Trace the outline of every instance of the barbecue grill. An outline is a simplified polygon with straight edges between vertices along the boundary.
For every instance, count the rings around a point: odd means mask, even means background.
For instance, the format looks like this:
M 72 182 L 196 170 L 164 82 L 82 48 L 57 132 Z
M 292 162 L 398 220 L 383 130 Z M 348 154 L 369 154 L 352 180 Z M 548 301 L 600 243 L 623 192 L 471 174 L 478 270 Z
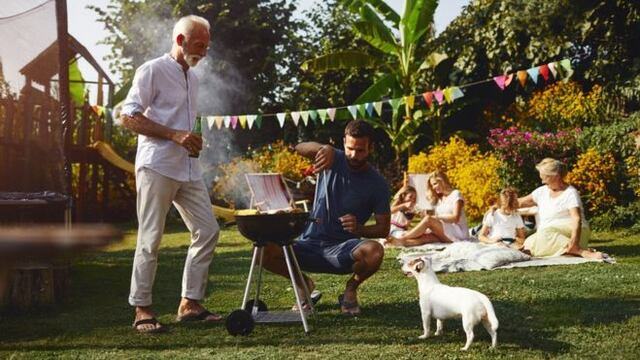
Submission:
M 236 215 L 235 217 L 238 228 L 242 235 L 253 242 L 253 255 L 246 285 L 240 309 L 234 311 L 226 318 L 226 329 L 232 335 L 248 335 L 253 331 L 255 323 L 277 323 L 302 322 L 305 333 L 309 335 L 310 331 L 307 320 L 307 313 L 313 313 L 314 309 L 307 286 L 302 282 L 304 300 L 298 292 L 295 280 L 295 275 L 301 278 L 302 273 L 292 248 L 293 242 L 302 232 L 308 222 L 312 220 L 307 212 L 282 212 L 284 213 L 268 214 Z M 290 279 L 294 291 L 298 311 L 269 312 L 265 303 L 260 300 L 260 292 L 262 284 L 262 279 L 264 248 L 269 242 L 282 247 Z M 256 266 L 258 270 L 254 298 L 249 300 L 252 280 Z M 311 310 L 305 311 L 302 307 L 303 302 L 309 305 Z

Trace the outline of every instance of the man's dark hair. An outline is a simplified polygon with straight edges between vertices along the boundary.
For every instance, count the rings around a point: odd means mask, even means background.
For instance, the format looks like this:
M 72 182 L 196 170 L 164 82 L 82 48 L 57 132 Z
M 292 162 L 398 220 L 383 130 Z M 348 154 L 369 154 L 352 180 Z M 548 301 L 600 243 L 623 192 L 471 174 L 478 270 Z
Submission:
M 350 136 L 356 138 L 360 138 L 367 137 L 371 143 L 373 141 L 374 129 L 370 124 L 363 120 L 353 120 L 346 125 L 345 132 L 345 136 L 349 135 Z

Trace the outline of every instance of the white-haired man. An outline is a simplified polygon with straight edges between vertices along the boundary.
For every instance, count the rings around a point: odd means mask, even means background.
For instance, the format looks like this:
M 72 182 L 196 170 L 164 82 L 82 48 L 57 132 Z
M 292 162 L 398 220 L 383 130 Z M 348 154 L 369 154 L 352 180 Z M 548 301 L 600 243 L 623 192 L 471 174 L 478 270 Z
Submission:
M 123 126 L 138 134 L 138 146 L 135 164 L 137 195 L 137 212 L 139 224 L 137 243 L 133 265 L 129 303 L 135 307 L 134 327 L 139 333 L 160 332 L 165 328 L 158 322 L 152 309 L 152 289 L 156 273 L 158 252 L 168 211 L 173 203 L 179 212 L 191 234 L 191 243 L 188 250 L 183 274 L 181 300 L 177 314 L 177 321 L 221 321 L 222 317 L 206 310 L 199 302 L 204 298 L 210 264 L 219 233 L 219 227 L 213 215 L 210 200 L 202 178 L 200 165 L 196 157 L 202 147 L 202 140 L 200 136 L 189 131 L 194 127 L 198 81 L 191 69 L 206 55 L 210 38 L 208 20 L 192 15 L 181 18 L 176 24 L 173 31 L 173 45 L 170 53 L 147 62 L 137 69 L 132 85 L 122 110 Z

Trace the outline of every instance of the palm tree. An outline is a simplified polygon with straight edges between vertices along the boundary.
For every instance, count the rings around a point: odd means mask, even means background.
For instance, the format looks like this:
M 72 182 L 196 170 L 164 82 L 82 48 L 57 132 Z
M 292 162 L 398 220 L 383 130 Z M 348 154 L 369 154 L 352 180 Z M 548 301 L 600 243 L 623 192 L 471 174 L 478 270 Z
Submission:
M 359 14 L 359 20 L 353 24 L 353 32 L 379 51 L 373 55 L 357 50 L 349 50 L 325 54 L 314 59 L 308 60 L 301 65 L 302 69 L 317 72 L 349 68 L 371 68 L 377 72 L 376 81 L 354 102 L 361 103 L 376 101 L 384 97 L 398 98 L 417 93 L 418 81 L 426 70 L 433 69 L 447 57 L 434 53 L 427 56 L 430 41 L 434 36 L 433 17 L 439 0 L 405 0 L 402 17 L 382 0 L 340 0 L 341 4 L 347 9 Z M 414 112 L 410 104 L 405 101 L 403 114 L 394 108 L 390 123 L 373 117 L 366 120 L 376 127 L 383 129 L 389 137 L 398 161 L 404 150 L 411 154 L 411 145 L 419 138 L 418 128 L 426 118 L 421 111 Z

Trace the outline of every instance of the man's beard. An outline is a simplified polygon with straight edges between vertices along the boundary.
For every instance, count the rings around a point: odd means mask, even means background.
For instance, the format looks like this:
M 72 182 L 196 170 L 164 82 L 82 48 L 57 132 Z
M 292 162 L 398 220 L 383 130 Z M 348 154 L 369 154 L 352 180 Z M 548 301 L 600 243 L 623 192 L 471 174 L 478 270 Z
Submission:
M 190 67 L 195 67 L 198 63 L 203 57 L 199 55 L 195 54 L 191 54 L 187 52 L 185 48 L 183 46 L 183 52 L 184 56 L 183 56 L 185 61 L 188 65 Z
M 350 159 L 347 158 L 347 162 L 351 168 L 355 169 L 359 169 L 363 168 L 366 164 L 367 163 L 367 159 L 362 160 Z

